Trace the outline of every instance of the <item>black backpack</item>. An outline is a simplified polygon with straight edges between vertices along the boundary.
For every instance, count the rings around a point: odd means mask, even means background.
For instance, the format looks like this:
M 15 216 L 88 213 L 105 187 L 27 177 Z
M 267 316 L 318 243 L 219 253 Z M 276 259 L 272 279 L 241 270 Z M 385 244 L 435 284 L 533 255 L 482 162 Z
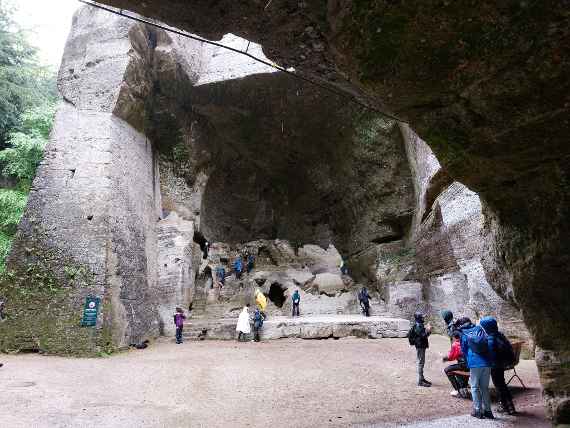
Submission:
M 495 336 L 494 341 L 496 356 L 497 361 L 504 366 L 509 366 L 515 363 L 515 356 L 514 351 L 510 342 L 504 335 L 499 333 Z
M 413 325 L 408 332 L 407 336 L 409 343 L 410 346 L 415 346 L 416 340 L 415 325 Z

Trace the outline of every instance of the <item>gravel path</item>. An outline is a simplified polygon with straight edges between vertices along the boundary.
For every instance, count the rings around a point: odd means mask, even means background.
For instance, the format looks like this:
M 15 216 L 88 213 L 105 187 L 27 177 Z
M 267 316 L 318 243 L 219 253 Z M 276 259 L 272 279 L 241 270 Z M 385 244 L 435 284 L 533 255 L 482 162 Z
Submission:
M 435 385 L 428 389 L 415 386 L 415 353 L 405 339 L 282 340 L 257 343 L 216 342 L 187 342 L 179 346 L 165 339 L 145 350 L 129 352 L 102 359 L 75 359 L 29 355 L 0 356 L 5 365 L 0 371 L 0 425 L 7 428 L 30 427 L 336 427 L 344 426 L 389 427 L 407 423 L 414 427 L 518 426 L 547 427 L 541 407 L 536 368 L 532 361 L 521 361 L 519 373 L 531 389 L 524 392 L 517 390 L 515 399 L 524 416 L 516 419 L 510 418 L 495 422 L 483 421 L 475 425 L 475 419 L 463 416 L 470 411 L 470 402 L 451 398 L 449 385 L 443 374 L 439 355 L 447 350 L 449 343 L 445 337 L 434 336 L 427 354 L 427 375 Z

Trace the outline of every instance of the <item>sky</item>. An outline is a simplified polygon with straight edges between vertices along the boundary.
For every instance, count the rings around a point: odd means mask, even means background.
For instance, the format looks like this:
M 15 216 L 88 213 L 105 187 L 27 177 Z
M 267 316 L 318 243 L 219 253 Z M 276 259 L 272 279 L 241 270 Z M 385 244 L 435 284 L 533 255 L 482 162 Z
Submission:
M 76 0 L 8 0 L 5 2 L 16 7 L 15 21 L 25 30 L 29 30 L 29 41 L 39 49 L 39 55 L 43 64 L 50 65 L 56 69 L 59 68 L 66 40 L 71 27 L 72 17 L 81 4 Z

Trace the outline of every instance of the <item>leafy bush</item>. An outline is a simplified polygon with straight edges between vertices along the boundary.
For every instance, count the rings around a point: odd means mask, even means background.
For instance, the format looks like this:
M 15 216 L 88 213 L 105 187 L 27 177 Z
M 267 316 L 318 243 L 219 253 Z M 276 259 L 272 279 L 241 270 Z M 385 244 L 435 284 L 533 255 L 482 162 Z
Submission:
M 19 222 L 27 202 L 27 194 L 24 192 L 16 190 L 0 189 L 0 232 L 10 237 L 15 233 Z
M 22 133 L 16 133 L 11 135 L 9 142 L 11 147 L 0 151 L 0 165 L 2 165 L 2 173 L 7 176 L 12 176 L 17 178 L 27 187 L 33 179 L 37 168 L 43 157 L 43 152 L 46 142 L 44 138 L 38 135 L 30 135 Z

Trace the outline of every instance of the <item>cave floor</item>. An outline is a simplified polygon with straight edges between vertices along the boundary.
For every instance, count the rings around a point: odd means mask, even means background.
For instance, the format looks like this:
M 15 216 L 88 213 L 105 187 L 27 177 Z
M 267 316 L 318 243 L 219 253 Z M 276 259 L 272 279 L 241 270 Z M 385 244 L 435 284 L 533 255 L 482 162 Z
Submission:
M 0 359 L 5 365 L 0 370 L 0 420 L 3 427 L 323 427 L 343 426 L 380 427 L 407 424 L 418 427 L 495 426 L 548 427 L 541 404 L 537 370 L 533 361 L 521 361 L 518 371 L 529 389 L 514 388 L 515 400 L 522 416 L 505 418 L 495 421 L 479 421 L 464 415 L 470 411 L 470 402 L 449 397 L 450 387 L 442 371 L 440 355 L 447 351 L 450 342 L 443 336 L 433 336 L 427 355 L 426 375 L 434 384 L 432 388 L 418 388 L 415 384 L 415 350 L 409 346 L 406 339 L 366 339 L 314 340 L 288 339 L 254 343 L 240 343 L 229 341 L 188 341 L 178 346 L 169 339 L 161 339 L 145 350 L 135 350 L 100 359 L 78 359 L 32 355 L 0 355 Z

